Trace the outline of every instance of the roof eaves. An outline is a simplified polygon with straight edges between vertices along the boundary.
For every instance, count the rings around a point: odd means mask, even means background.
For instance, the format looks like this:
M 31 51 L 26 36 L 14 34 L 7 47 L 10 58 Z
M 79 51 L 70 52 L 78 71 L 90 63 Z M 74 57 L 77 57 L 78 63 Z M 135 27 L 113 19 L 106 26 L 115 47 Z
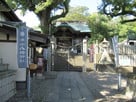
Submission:
M 4 10 L 5 9 L 1 10 L 3 9 L 0 10 L 10 21 L 22 22 L 21 21 L 18 17 L 14 12 L 4 0 L 0 0 L 0 6 L 2 7 L 6 9 Z M 1 5 L 2 5 L 3 6 L 1 6 Z

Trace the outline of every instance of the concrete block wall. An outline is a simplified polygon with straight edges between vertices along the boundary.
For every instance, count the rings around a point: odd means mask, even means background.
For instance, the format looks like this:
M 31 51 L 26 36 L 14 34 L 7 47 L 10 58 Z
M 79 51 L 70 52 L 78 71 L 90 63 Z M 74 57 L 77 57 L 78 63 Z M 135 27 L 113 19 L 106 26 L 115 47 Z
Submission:
M 15 77 L 15 74 L 12 74 L 8 76 L 0 76 L 0 102 L 5 102 L 11 97 L 14 95 L 15 95 L 16 91 Z

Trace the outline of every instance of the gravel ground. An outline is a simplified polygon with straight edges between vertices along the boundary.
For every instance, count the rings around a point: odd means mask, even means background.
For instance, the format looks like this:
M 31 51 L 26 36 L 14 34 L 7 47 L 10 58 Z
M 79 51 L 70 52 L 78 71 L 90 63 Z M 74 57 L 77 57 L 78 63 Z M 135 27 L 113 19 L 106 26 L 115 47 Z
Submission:
M 124 90 L 126 86 L 126 79 L 124 78 L 122 78 L 121 90 L 119 92 L 118 89 L 118 84 L 117 86 L 118 79 L 118 75 L 114 73 L 109 73 L 91 72 L 84 73 L 78 72 L 53 72 L 47 73 L 47 72 L 42 76 L 38 76 L 31 79 L 31 97 L 28 99 L 27 97 L 26 90 L 21 90 L 17 91 L 17 94 L 6 102 L 61 102 L 57 100 L 59 100 L 60 96 L 59 94 L 63 94 L 60 92 L 63 91 L 63 88 L 68 80 L 70 84 L 68 85 L 74 85 L 74 86 L 69 86 L 69 88 L 66 87 L 69 92 L 70 90 L 72 95 L 72 87 L 75 87 L 74 82 L 76 81 L 80 84 L 80 81 L 82 81 L 81 85 L 79 85 L 79 87 L 82 86 L 83 82 L 87 90 L 91 93 L 93 101 L 94 102 L 133 102 L 129 100 L 125 95 Z M 82 101 L 67 101 L 70 102 L 92 102 L 92 101 L 87 101 L 87 98 L 83 97 L 82 96 Z M 66 101 L 60 101 L 63 102 L 68 102 Z M 81 89 L 79 88 L 80 90 L 81 92 Z M 78 86 L 77 83 L 76 85 Z M 61 85 L 62 83 L 62 86 Z
M 94 96 L 95 100 L 95 102 L 129 102 L 129 100 L 125 95 L 126 79 L 124 78 L 122 78 L 121 83 L 121 88 L 122 89 L 118 90 L 118 75 L 114 73 L 103 73 L 99 72 L 95 73 L 96 72 L 90 72 L 92 73 L 81 74 L 82 76 L 82 78 L 84 82 L 85 84 L 86 82 L 86 86 L 90 89 Z

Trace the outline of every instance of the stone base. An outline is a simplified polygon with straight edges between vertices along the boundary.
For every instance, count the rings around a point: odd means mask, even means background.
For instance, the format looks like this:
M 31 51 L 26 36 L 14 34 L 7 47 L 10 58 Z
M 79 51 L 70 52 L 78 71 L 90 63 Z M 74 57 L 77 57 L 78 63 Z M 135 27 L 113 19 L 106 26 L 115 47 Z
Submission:
M 126 91 L 126 96 L 131 99 L 136 101 L 136 75 L 134 74 L 129 74 L 128 77 Z
M 23 90 L 27 88 L 27 84 L 26 81 L 17 81 L 16 84 L 16 89 L 19 90 Z
M 116 69 L 114 64 L 96 64 L 96 70 L 102 72 L 116 72 Z

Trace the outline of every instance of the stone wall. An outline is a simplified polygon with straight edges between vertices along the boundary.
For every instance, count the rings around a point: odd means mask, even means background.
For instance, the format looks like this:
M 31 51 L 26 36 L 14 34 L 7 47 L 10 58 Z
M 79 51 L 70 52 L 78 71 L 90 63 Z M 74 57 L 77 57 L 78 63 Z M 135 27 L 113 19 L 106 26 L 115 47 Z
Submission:
M 16 91 L 15 76 L 15 71 L 3 71 L 5 72 L 0 72 L 0 102 L 5 102 L 11 97 L 14 95 L 15 95 Z
M 128 80 L 127 78 L 127 82 L 126 93 L 125 93 L 127 97 L 133 100 L 133 102 L 135 102 L 136 100 L 136 74 L 130 73 L 127 75 Z

